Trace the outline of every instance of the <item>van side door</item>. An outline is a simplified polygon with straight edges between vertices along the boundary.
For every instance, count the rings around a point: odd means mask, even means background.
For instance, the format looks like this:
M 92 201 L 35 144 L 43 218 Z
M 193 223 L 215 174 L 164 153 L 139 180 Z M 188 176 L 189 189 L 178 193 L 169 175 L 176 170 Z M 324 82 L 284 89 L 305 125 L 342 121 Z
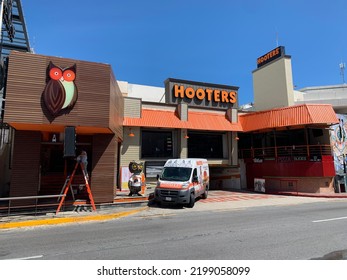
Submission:
M 202 194 L 203 191 L 202 182 L 199 170 L 198 168 L 194 168 L 193 173 L 193 175 L 192 180 L 195 191 L 195 195 L 196 197 Z

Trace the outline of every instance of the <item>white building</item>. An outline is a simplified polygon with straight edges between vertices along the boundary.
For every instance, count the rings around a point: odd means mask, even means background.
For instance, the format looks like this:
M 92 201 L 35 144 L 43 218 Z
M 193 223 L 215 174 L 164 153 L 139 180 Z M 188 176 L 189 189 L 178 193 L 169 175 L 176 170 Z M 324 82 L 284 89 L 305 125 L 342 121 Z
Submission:
M 323 86 L 311 87 L 307 87 L 294 92 L 294 96 L 295 104 L 302 104 L 306 103 L 315 104 L 331 104 L 337 114 L 347 114 L 347 84 L 342 84 L 338 85 Z

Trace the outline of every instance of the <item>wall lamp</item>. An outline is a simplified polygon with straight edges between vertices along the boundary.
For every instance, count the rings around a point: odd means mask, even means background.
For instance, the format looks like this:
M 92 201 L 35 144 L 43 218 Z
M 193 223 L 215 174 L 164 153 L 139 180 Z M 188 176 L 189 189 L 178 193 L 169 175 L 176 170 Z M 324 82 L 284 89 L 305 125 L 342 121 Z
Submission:
M 130 137 L 134 137 L 135 135 L 132 131 L 132 129 L 130 128 L 128 136 Z

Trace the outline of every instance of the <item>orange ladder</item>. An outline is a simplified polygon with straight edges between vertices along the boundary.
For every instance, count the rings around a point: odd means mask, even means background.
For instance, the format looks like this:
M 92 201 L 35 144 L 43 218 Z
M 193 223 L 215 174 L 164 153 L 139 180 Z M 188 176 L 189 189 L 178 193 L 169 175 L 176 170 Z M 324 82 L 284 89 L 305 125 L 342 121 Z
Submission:
M 65 189 L 65 188 L 69 182 L 70 180 L 70 176 L 67 176 L 67 177 L 63 186 L 61 190 L 60 195 L 61 195 L 62 195 Z M 72 184 L 70 184 L 70 188 L 73 201 L 74 199 L 75 201 L 75 198 L 74 193 L 72 188 Z M 58 196 L 57 202 L 59 202 L 62 197 L 63 196 L 60 196 L 59 198 Z
M 96 209 L 93 197 L 91 191 L 90 186 L 88 180 L 87 173 L 86 175 L 84 164 L 81 162 L 77 162 L 72 173 L 70 177 L 68 176 L 66 180 L 64 185 L 65 187 L 62 198 L 61 198 L 60 202 L 56 211 L 56 214 L 58 214 L 63 204 L 67 193 L 70 188 L 71 185 L 76 171 L 78 167 L 78 165 L 80 165 L 83 175 L 85 182 L 85 184 L 89 199 L 93 210 L 96 211 Z

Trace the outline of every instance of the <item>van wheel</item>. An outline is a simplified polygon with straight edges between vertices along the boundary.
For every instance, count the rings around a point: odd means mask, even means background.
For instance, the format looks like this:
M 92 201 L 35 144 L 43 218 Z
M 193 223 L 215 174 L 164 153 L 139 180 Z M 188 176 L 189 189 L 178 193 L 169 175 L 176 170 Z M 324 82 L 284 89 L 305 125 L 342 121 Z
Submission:
M 202 197 L 201 195 L 202 199 L 206 199 L 208 196 L 208 187 L 206 187 L 205 191 L 202 195 Z
M 188 204 L 187 205 L 188 208 L 193 208 L 195 203 L 195 198 L 194 193 L 191 193 L 190 196 L 190 200 Z

